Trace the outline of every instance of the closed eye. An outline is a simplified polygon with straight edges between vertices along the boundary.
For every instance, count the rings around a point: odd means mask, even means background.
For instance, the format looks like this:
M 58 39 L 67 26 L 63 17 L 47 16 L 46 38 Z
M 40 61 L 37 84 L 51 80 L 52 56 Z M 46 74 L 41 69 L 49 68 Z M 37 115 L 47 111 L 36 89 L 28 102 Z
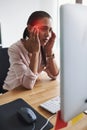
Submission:
M 50 28 L 47 26 L 42 26 L 38 28 L 42 31 L 48 31 L 48 29 L 50 33 L 52 30 L 52 28 Z

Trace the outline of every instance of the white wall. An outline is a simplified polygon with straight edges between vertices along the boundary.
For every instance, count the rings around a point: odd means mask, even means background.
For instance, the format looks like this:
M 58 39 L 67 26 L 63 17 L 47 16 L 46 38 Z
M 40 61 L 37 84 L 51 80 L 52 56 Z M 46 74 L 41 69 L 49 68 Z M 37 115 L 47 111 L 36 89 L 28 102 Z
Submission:
M 33 11 L 40 10 L 44 10 L 51 14 L 53 18 L 54 25 L 54 29 L 57 33 L 57 0 L 0 0 L 0 21 L 1 25 L 2 39 L 2 46 L 4 47 L 8 47 L 15 42 L 21 38 L 22 38 L 22 34 L 24 30 L 24 29 L 26 26 L 27 20 L 29 16 Z

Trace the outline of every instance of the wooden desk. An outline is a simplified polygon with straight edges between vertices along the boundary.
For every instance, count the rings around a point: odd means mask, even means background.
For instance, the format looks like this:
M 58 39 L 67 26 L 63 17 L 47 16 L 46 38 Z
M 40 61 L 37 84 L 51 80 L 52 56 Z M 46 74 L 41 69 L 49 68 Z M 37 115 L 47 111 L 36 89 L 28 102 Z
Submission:
M 48 118 L 51 116 L 52 116 L 52 114 L 43 109 L 39 107 L 39 103 L 40 104 L 45 101 L 60 94 L 59 84 L 59 80 L 58 79 L 56 80 L 50 80 L 47 76 L 43 76 L 43 74 L 40 78 L 39 82 L 38 80 L 33 90 L 26 90 L 25 88 L 21 87 L 21 86 L 17 88 L 2 95 L 0 95 L 0 105 L 4 104 L 5 103 L 9 102 L 18 98 L 22 98 L 23 99 L 39 112 L 41 114 L 45 117 Z M 72 127 L 71 122 L 69 122 L 67 127 L 60 130 L 87 130 L 87 118 L 85 115 L 84 118 L 79 122 L 75 125 L 73 126 Z M 56 118 L 56 114 L 55 117 L 54 116 L 51 120 L 51 122 L 55 125 Z M 51 129 L 54 130 L 54 129 L 55 128 Z

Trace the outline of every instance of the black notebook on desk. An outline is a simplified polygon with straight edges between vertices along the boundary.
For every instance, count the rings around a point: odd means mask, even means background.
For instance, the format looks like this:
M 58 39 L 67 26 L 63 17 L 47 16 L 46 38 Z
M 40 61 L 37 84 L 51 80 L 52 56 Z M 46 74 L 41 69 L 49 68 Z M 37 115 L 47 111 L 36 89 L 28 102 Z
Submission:
M 17 112 L 21 107 L 28 107 L 32 109 L 36 115 L 37 116 L 37 120 L 35 122 L 35 129 L 33 130 L 40 130 L 44 125 L 47 121 L 48 120 L 41 115 L 33 108 L 27 103 L 22 99 L 18 99 L 16 100 L 15 100 L 6 104 L 0 106 L 0 130 L 32 130 L 33 126 L 32 124 L 25 124 L 25 122 L 22 122 L 18 119 Z M 54 127 L 53 126 L 53 125 L 49 122 L 45 128 L 42 130 L 49 130 Z

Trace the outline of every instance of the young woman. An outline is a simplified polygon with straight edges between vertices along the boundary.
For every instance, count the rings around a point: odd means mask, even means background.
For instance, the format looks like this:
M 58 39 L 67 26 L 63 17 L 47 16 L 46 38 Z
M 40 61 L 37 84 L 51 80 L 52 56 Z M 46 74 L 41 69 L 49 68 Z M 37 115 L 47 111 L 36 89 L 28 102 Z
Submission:
M 55 57 L 53 52 L 53 48 L 56 36 L 52 29 L 52 19 L 50 15 L 47 12 L 43 11 L 34 11 L 30 16 L 27 23 L 27 26 L 24 31 L 23 35 L 23 39 L 19 40 L 18 42 L 14 44 L 9 47 L 8 52 L 9 56 L 10 66 L 9 71 L 4 83 L 3 88 L 6 90 L 11 90 L 21 85 L 22 86 L 28 89 L 32 89 L 33 88 L 38 77 L 41 72 L 43 71 L 47 72 L 48 76 L 53 79 L 57 79 L 56 78 L 59 73 L 59 71 L 55 61 Z

